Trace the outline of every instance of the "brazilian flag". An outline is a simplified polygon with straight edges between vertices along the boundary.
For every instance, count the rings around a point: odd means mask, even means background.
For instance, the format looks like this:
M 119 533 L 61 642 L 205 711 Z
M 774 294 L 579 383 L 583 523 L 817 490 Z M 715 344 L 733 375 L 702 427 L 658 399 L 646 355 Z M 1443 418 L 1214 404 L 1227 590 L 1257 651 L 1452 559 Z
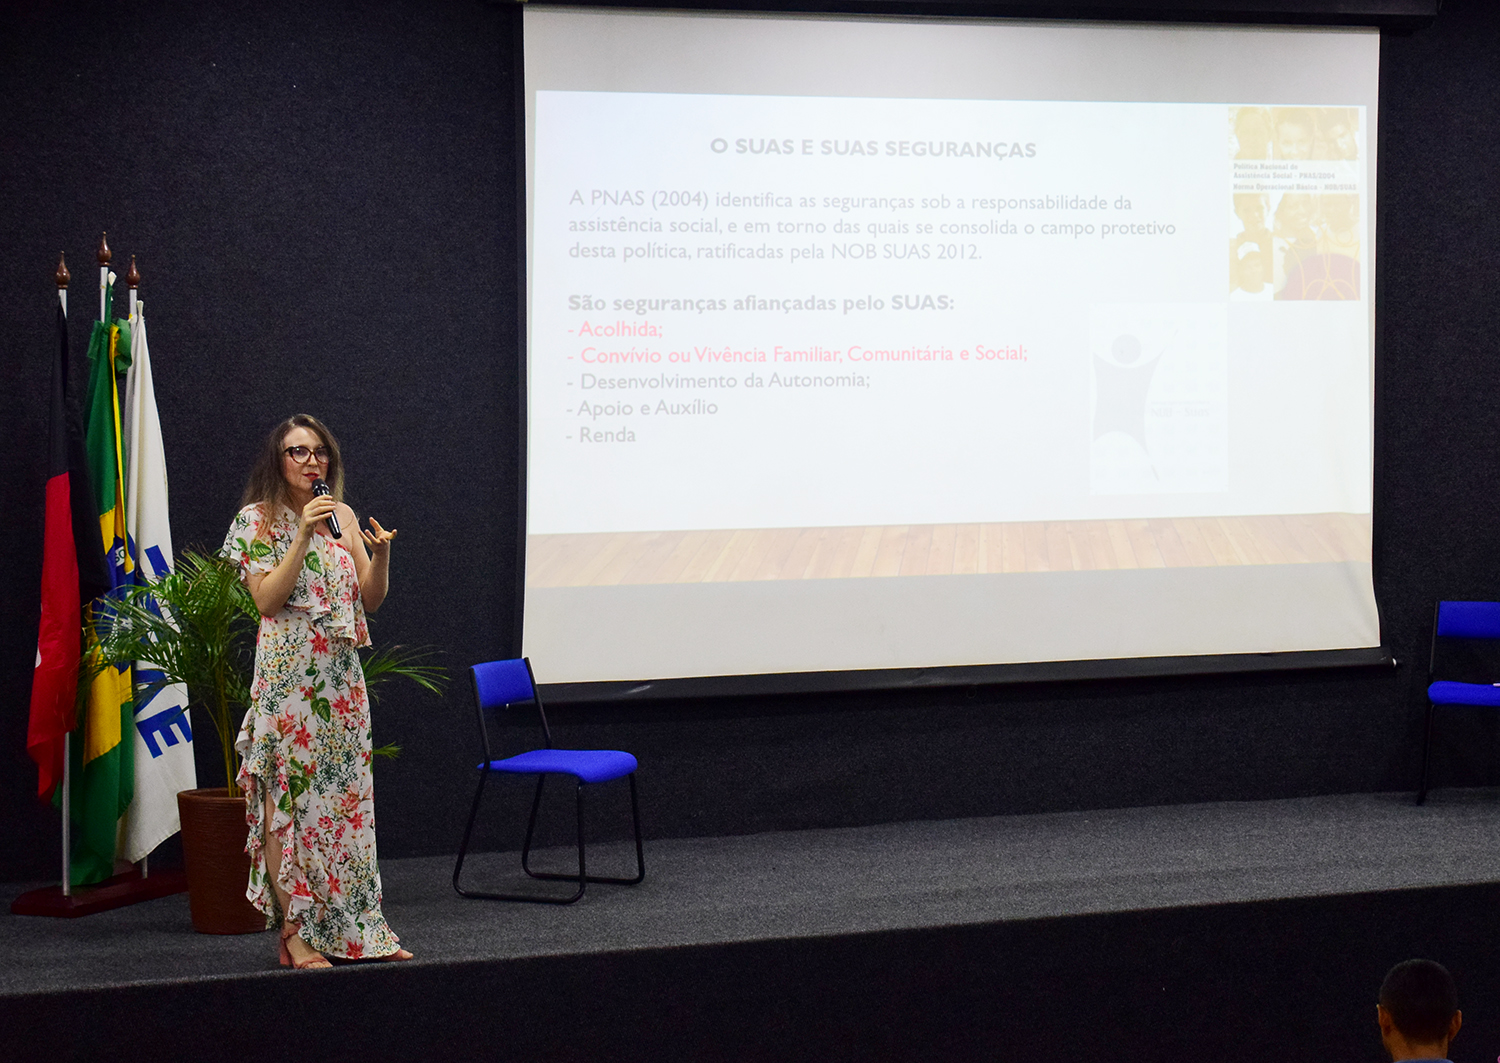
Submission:
M 118 822 L 133 798 L 133 686 L 130 666 L 110 667 L 99 674 L 87 692 L 81 727 L 82 740 L 73 742 L 71 809 L 75 832 L 70 876 L 75 886 L 96 883 L 113 876 Z M 113 286 L 106 292 L 105 319 L 94 324 L 88 351 L 90 370 L 85 417 L 85 448 L 101 538 L 113 590 L 129 584 L 134 566 L 127 549 L 120 405 L 117 378 L 125 372 L 130 361 L 129 322 L 109 320 L 113 302 Z M 84 653 L 96 644 L 86 624 Z M 107 608 L 107 597 L 93 600 L 92 611 Z

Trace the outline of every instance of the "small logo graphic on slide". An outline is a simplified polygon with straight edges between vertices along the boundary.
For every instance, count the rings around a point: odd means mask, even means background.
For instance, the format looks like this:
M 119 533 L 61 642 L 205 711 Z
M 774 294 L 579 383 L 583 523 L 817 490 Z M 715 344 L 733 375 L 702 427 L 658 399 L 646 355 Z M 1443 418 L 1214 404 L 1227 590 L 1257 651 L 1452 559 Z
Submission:
M 1102 304 L 1090 308 L 1090 493 L 1098 495 L 1218 492 L 1228 490 L 1227 371 L 1227 313 L 1224 304 Z

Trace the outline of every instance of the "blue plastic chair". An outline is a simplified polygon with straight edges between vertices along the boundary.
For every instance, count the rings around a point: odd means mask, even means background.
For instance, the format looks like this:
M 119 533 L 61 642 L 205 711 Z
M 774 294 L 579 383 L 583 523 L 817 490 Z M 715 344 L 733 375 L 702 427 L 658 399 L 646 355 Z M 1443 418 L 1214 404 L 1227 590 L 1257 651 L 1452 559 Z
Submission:
M 627 752 L 612 750 L 574 750 L 554 748 L 551 733 L 528 658 L 521 658 L 474 665 L 471 671 L 483 753 L 479 779 L 453 874 L 453 887 L 463 897 L 570 905 L 583 896 L 587 883 L 634 885 L 642 881 L 645 874 L 635 774 L 638 760 Z M 522 870 L 533 879 L 577 882 L 576 892 L 564 897 L 530 894 L 493 893 L 467 889 L 460 885 L 460 876 L 487 780 L 494 773 L 537 777 L 537 783 L 522 850 Z M 601 877 L 586 874 L 584 827 L 584 787 L 603 783 L 624 777 L 629 781 L 638 874 L 631 878 Z M 572 776 L 576 783 L 578 871 L 574 874 L 534 871 L 528 863 L 546 778 L 553 774 Z M 529 703 L 534 706 L 541 725 L 544 747 L 501 759 L 494 759 L 485 716 Z
M 1438 601 L 1436 611 L 1429 664 L 1429 674 L 1432 680 L 1428 688 L 1429 703 L 1424 744 L 1422 774 L 1417 803 L 1422 805 L 1428 793 L 1433 724 L 1436 709 L 1439 705 L 1500 708 L 1500 688 L 1491 683 L 1437 679 L 1440 640 L 1500 640 L 1500 602 L 1474 601 Z

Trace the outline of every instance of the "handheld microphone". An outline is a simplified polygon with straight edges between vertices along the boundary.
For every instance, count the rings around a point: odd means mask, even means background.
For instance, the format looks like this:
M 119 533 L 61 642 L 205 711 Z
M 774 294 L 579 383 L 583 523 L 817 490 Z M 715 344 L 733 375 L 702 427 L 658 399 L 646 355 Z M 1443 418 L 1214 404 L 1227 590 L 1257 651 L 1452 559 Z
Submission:
M 326 519 L 328 529 L 334 538 L 341 538 L 341 530 L 335 513 L 329 513 Z M 312 491 L 315 496 L 327 496 L 331 494 L 330 489 L 321 477 L 314 480 L 312 487 Z

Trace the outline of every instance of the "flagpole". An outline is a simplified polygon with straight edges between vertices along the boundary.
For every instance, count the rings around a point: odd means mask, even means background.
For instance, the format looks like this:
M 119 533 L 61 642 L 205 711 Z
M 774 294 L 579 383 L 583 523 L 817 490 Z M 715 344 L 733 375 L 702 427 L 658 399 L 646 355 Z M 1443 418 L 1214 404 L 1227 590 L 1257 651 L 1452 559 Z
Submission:
M 99 303 L 99 320 L 104 322 L 106 312 L 105 308 L 109 269 L 112 253 L 107 244 L 107 233 L 102 231 L 100 244 L 96 254 L 100 270 Z
M 62 868 L 61 888 L 64 898 L 71 897 L 71 870 L 70 863 L 71 841 L 71 731 L 64 733 L 63 768 L 61 803 L 62 826 L 61 831 Z M 65 262 L 64 252 L 60 252 L 59 262 L 55 275 L 61 309 L 65 320 L 67 316 L 67 288 L 70 278 Z
M 135 260 L 135 255 L 131 254 L 130 267 L 125 278 L 127 282 L 129 295 L 129 318 L 134 328 L 139 310 L 138 295 L 137 289 L 141 279 Z M 149 876 L 149 853 L 143 856 L 138 864 L 142 880 Z
M 129 317 L 134 320 L 137 310 L 137 289 L 141 278 L 137 268 L 134 255 L 132 253 L 129 270 L 126 275 L 129 294 Z
M 107 297 L 109 286 L 114 282 L 114 275 L 108 267 L 113 254 L 107 244 L 107 233 L 102 231 L 100 244 L 95 256 L 100 266 L 100 303 L 99 320 L 107 325 Z M 71 897 L 70 873 L 64 879 L 64 897 Z M 71 821 L 65 812 L 65 824 Z
M 70 898 L 72 894 L 70 867 L 71 834 L 70 783 L 70 753 L 71 731 L 65 738 L 65 752 L 69 757 L 65 764 L 63 808 L 64 836 L 64 877 L 62 887 L 64 898 Z M 107 232 L 101 230 L 101 241 L 95 255 L 100 268 L 99 320 L 106 323 L 106 308 L 108 288 L 113 279 L 109 266 L 113 254 L 107 244 Z

